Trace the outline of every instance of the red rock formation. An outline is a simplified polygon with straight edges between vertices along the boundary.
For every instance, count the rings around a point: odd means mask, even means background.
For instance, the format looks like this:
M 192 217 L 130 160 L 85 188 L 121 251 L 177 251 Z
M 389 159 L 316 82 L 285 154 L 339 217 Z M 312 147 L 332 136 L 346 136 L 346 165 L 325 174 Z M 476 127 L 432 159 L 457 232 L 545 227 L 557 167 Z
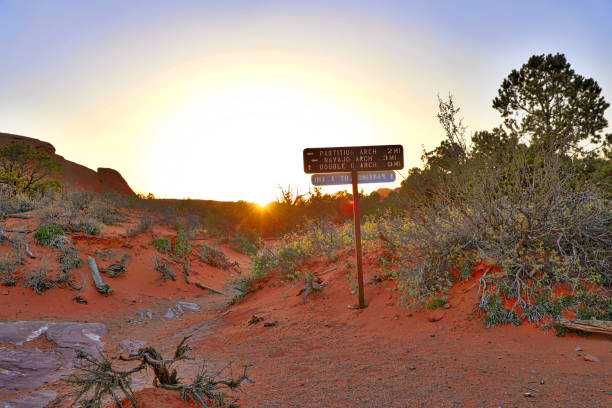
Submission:
M 62 165 L 62 172 L 58 179 L 65 188 L 98 192 L 109 191 L 113 190 L 122 194 L 133 195 L 133 191 L 120 173 L 113 169 L 107 168 L 98 168 L 97 172 L 84 166 L 65 159 L 61 156 L 55 154 L 55 150 L 54 146 L 47 142 L 32 138 L 6 133 L 0 133 L 0 146 L 4 146 L 13 141 L 17 141 L 30 144 L 37 148 L 37 150 L 44 150 L 48 152 L 53 153 Z

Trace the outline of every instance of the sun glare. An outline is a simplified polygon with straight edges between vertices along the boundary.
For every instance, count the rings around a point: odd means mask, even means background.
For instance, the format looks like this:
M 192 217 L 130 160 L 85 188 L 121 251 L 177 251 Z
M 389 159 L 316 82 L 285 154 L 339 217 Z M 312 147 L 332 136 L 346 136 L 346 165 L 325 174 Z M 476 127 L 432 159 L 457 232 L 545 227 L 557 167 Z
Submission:
M 340 107 L 328 98 L 303 89 L 269 84 L 261 85 L 242 84 L 213 90 L 206 89 L 185 100 L 157 131 L 154 143 L 153 159 L 149 174 L 166 196 L 179 198 L 188 195 L 200 198 L 210 197 L 213 193 L 222 200 L 236 200 L 243 199 L 264 205 L 274 200 L 278 193 L 279 185 L 297 185 L 300 179 L 305 186 L 309 180 L 302 169 L 302 149 L 309 146 L 324 145 L 332 138 L 343 134 L 356 139 L 375 140 L 375 132 L 369 124 L 353 112 Z

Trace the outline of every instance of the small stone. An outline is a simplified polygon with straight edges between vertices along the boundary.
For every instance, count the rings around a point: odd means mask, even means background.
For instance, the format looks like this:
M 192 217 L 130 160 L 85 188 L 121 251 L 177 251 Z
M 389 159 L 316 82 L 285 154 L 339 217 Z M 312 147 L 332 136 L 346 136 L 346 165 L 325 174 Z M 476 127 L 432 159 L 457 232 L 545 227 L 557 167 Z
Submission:
M 9 295 L 9 291 L 7 290 L 2 290 L 2 295 Z
M 540 384 L 544 385 L 542 384 L 545 384 L 545 382 L 546 381 L 542 380 L 541 379 Z
M 410 367 L 409 365 L 409 370 L 414 370 L 417 368 L 415 366 L 411 365 Z
M 430 322 L 436 322 L 440 320 L 444 317 L 445 312 L 443 309 L 439 309 L 427 315 L 427 320 Z
M 395 315 L 394 318 L 394 320 L 398 320 L 399 319 L 399 315 Z
M 586 361 L 595 362 L 600 362 L 600 359 L 594 355 L 587 354 L 582 358 Z
M 268 322 L 264 323 L 264 327 L 274 327 L 278 325 L 278 322 L 274 321 L 275 322 Z
M 430 334 L 430 337 L 435 337 L 435 334 L 431 333 L 433 334 Z
M 201 310 L 200 309 L 199 305 L 195 304 L 195 303 L 179 301 L 177 304 L 177 308 L 181 307 L 180 308 L 182 309 L 193 312 L 197 312 Z
M 502 359 L 503 357 L 500 355 L 497 356 L 498 359 Z
M 577 347 L 576 346 L 575 351 L 582 351 L 582 347 Z
M 531 372 L 533 374 L 537 374 L 537 371 L 532 369 Z
M 533 397 L 533 396 L 531 392 L 525 392 L 524 395 L 526 397 Z
M 176 312 L 170 307 L 169 307 L 166 313 L 161 319 L 164 320 L 171 319 L 175 317 L 176 316 Z
M 444 309 L 448 309 L 451 308 L 451 304 L 450 303 L 446 303 L 443 305 Z

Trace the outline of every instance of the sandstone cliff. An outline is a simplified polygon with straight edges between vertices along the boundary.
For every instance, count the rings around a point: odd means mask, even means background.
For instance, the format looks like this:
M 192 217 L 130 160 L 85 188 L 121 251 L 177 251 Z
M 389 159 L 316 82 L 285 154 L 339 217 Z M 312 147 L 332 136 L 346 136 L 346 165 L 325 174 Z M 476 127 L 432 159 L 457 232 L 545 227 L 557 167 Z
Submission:
M 65 159 L 57 154 L 54 146 L 47 142 L 32 138 L 6 133 L 0 133 L 0 146 L 4 146 L 13 141 L 17 141 L 31 144 L 39 150 L 44 150 L 48 152 L 53 153 L 62 165 L 62 172 L 58 180 L 68 189 L 74 189 L 99 192 L 113 190 L 122 194 L 134 195 L 134 193 L 128 184 L 118 171 L 108 168 L 99 168 L 95 171 L 84 166 Z

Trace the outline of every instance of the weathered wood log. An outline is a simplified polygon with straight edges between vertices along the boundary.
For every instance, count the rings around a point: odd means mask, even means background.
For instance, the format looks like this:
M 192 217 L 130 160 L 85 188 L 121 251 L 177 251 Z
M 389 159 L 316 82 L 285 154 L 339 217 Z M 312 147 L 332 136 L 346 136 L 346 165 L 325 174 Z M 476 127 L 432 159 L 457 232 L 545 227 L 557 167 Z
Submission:
M 199 288 L 208 290 L 221 295 L 228 296 L 227 294 L 215 289 L 205 285 L 196 282 L 193 284 Z
M 104 283 L 101 276 L 97 266 L 94 258 L 88 256 L 88 262 L 91 272 L 96 288 L 99 292 L 103 294 L 112 293 L 112 288 L 108 284 Z
M 31 258 L 35 258 L 37 257 L 33 254 L 29 248 L 28 242 L 26 240 L 25 243 L 25 251 Z
M 588 332 L 599 333 L 612 335 L 612 321 L 598 320 L 593 318 L 589 320 L 570 319 L 564 318 L 560 318 L 557 322 L 561 325 L 568 328 Z
M 7 217 L 6 218 L 26 219 L 30 219 L 35 217 L 31 215 L 15 214 L 9 214 L 5 216 Z

